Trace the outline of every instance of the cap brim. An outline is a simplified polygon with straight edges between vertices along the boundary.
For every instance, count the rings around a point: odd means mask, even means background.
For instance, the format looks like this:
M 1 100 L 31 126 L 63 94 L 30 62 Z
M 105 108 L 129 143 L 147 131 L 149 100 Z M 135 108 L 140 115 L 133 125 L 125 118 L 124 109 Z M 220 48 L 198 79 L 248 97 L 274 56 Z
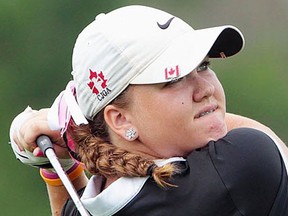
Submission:
M 170 46 L 161 53 L 159 55 L 155 60 L 130 82 L 130 84 L 146 84 L 161 83 L 170 81 L 165 74 L 167 75 L 167 71 L 176 67 L 179 73 L 178 77 L 182 77 L 188 74 L 196 68 L 203 60 L 208 55 L 210 58 L 229 57 L 239 52 L 244 47 L 244 39 L 242 33 L 236 28 L 232 26 L 220 26 L 217 27 L 195 30 L 185 34 L 181 37 L 172 42 Z

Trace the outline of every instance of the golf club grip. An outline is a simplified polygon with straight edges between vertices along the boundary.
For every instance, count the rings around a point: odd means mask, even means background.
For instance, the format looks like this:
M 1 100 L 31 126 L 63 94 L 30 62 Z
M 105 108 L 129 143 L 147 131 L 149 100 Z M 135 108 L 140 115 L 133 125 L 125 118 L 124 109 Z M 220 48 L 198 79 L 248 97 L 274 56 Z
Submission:
M 41 135 L 37 138 L 36 142 L 39 147 L 40 147 L 41 151 L 45 154 L 46 150 L 50 148 L 53 149 L 53 146 L 51 141 L 49 137 L 45 135 Z
M 83 216 L 90 216 L 90 215 L 85 208 L 80 200 L 76 191 L 67 175 L 63 169 L 56 155 L 55 154 L 53 146 L 51 141 L 49 137 L 45 135 L 42 135 L 37 138 L 36 142 L 38 146 L 39 146 L 41 150 L 46 156 L 49 160 L 58 175 L 66 189 L 73 201 L 80 214 Z M 47 156 L 45 152 L 49 149 L 53 149 L 52 150 L 47 152 Z

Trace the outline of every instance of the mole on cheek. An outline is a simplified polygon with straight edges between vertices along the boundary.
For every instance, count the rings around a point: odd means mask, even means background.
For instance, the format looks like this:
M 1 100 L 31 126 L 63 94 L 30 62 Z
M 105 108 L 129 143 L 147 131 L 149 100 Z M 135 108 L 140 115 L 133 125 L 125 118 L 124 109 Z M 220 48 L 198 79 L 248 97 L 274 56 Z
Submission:
M 184 103 L 185 102 L 182 102 L 182 106 Z

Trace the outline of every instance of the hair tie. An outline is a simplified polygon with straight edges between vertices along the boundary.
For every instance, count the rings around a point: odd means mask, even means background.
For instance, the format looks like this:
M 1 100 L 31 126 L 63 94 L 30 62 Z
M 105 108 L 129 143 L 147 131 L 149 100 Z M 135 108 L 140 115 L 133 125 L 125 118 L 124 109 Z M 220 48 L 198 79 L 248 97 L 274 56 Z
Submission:
M 146 173 L 147 173 L 148 176 L 152 176 L 152 175 L 154 171 L 154 169 L 158 166 L 155 164 L 151 164 L 148 168 Z
M 66 133 L 63 134 L 63 139 L 65 143 L 69 153 L 72 158 L 79 162 L 81 162 L 81 158 L 79 154 L 77 154 L 75 150 L 75 146 L 74 147 L 73 145 L 73 150 L 71 147 L 71 145 L 70 147 L 72 141 L 71 138 L 68 138 Z M 73 143 L 75 145 L 74 143 L 74 140 Z

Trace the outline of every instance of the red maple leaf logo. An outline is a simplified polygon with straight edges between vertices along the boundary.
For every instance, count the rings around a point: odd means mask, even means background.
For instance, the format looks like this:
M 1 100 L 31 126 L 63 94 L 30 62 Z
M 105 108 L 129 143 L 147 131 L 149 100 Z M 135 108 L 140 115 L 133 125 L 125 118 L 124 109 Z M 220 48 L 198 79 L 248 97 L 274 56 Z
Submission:
M 89 68 L 90 73 L 90 77 L 89 75 L 90 82 L 88 83 L 87 84 L 92 91 L 92 93 L 96 94 L 97 96 L 99 93 L 99 88 L 100 86 L 102 87 L 100 88 L 105 89 L 107 86 L 107 79 L 105 79 L 105 78 L 102 71 L 101 70 L 98 74 L 95 70 L 95 72 L 90 69 Z M 99 83 L 100 83 L 100 85 L 98 84 L 97 86 L 96 83 Z
M 179 70 L 179 66 L 177 65 L 174 67 L 165 68 L 165 79 L 167 80 L 169 79 L 176 78 L 180 75 Z

